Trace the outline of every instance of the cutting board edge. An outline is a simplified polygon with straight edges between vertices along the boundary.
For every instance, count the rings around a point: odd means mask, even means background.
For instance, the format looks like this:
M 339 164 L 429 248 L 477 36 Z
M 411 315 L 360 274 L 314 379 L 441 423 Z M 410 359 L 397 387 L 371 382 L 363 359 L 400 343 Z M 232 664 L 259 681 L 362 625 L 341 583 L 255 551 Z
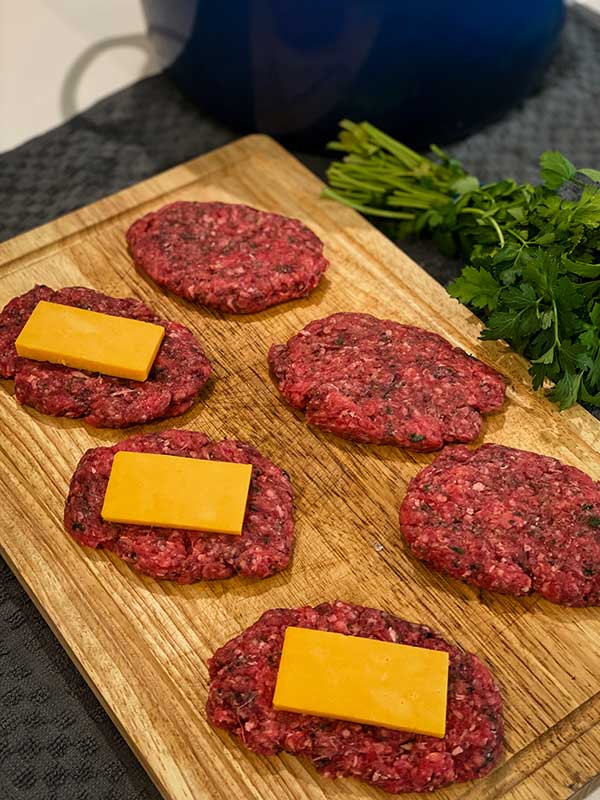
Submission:
M 67 238 L 77 234 L 82 234 L 90 228 L 107 221 L 125 211 L 132 211 L 132 206 L 125 207 L 116 213 L 108 213 L 101 219 L 94 221 L 85 221 L 85 213 L 90 209 L 107 206 L 107 213 L 110 202 L 135 189 L 151 187 L 164 176 L 171 176 L 181 170 L 191 167 L 201 159 L 206 159 L 246 145 L 258 144 L 260 150 L 269 155 L 274 152 L 274 147 L 289 160 L 292 160 L 318 183 L 318 179 L 283 148 L 269 137 L 262 135 L 251 135 L 226 145 L 213 153 L 197 157 L 186 163 L 172 168 L 151 178 L 135 187 L 129 187 L 115 194 L 100 200 L 88 207 L 70 213 L 61 218 L 62 222 L 68 221 L 72 218 L 79 223 L 79 227 L 74 228 Z M 15 573 L 34 603 L 57 637 L 94 693 L 113 720 L 160 791 L 167 797 L 145 760 L 141 756 L 137 749 L 103 699 L 99 691 L 89 677 L 87 672 L 56 628 L 52 620 L 47 617 L 43 607 L 37 600 L 35 593 L 13 567 L 10 559 L 3 553 L 11 569 Z M 28 241 L 55 223 L 51 222 L 41 227 L 25 233 L 10 242 L 19 242 Z M 38 244 L 34 251 L 29 250 L 21 254 L 24 258 L 30 253 L 41 249 L 45 250 L 50 246 L 55 243 L 64 241 L 65 236 L 59 235 L 55 239 L 46 241 L 43 245 Z M 359 221 L 361 226 L 367 228 L 371 227 L 367 221 L 352 211 Z M 3 245 L 0 245 L 0 270 L 3 265 L 1 259 Z M 188 183 L 192 183 L 198 180 L 199 175 L 195 175 Z M 571 713 L 576 714 L 584 704 L 582 704 Z M 562 748 L 551 757 L 556 758 L 562 750 Z M 17 259 L 11 258 L 10 263 L 22 257 L 17 255 Z M 148 200 L 141 200 L 139 204 L 144 204 Z M 149 200 L 157 201 L 156 195 Z M 506 763 L 507 767 L 514 756 Z M 497 798 L 504 795 L 492 795 Z M 563 720 L 559 720 L 556 725 L 560 724 Z M 203 170 L 202 174 L 206 174 L 207 170 Z M 252 152 L 245 155 L 251 156 Z M 178 189 L 187 184 L 182 184 Z M 216 164 L 217 170 L 220 165 Z M 588 417 L 587 412 L 583 411 Z
M 30 585 L 25 576 L 20 573 L 7 551 L 0 541 L 0 557 L 4 559 L 19 584 L 42 617 L 75 667 L 127 744 L 164 800 L 170 800 L 170 794 L 141 751 L 109 703 L 103 696 L 84 664 L 77 656 L 63 635 L 58 625 L 51 614 L 47 612 L 37 595 L 34 588 Z
M 153 194 L 146 199 L 142 199 L 134 206 L 126 204 L 126 198 L 133 192 L 144 192 L 185 169 L 192 170 L 199 162 L 203 161 L 201 174 L 205 175 L 220 169 L 229 152 L 241 151 L 240 155 L 245 159 L 250 156 L 245 145 L 256 141 L 261 149 L 265 150 L 265 142 L 269 142 L 289 157 L 294 158 L 272 138 L 262 134 L 249 134 L 225 144 L 211 151 L 199 155 L 161 171 L 143 180 L 100 198 L 90 203 L 67 212 L 54 219 L 0 242 L 0 270 L 22 259 L 62 242 L 69 243 L 72 237 L 81 234 L 147 202 L 159 199 L 161 195 L 173 190 L 167 189 L 159 195 Z M 196 182 L 200 174 L 190 175 L 189 184 Z M 183 189 L 186 184 L 182 182 L 177 189 Z M 212 161 L 211 168 L 206 166 Z M 115 204 L 122 207 L 114 208 Z
M 160 190 L 161 184 L 179 173 L 190 171 L 189 180 L 177 183 L 177 191 L 182 191 L 185 187 L 194 183 L 201 177 L 223 168 L 224 162 L 231 166 L 230 153 L 240 154 L 233 164 L 260 155 L 269 158 L 274 157 L 293 163 L 295 168 L 318 189 L 324 185 L 318 177 L 273 138 L 265 134 L 252 133 L 232 141 L 207 153 L 200 155 L 105 197 L 10 239 L 0 243 L 0 272 L 10 267 L 16 269 L 53 251 L 58 252 L 83 236 L 90 230 L 101 226 L 120 216 L 148 203 L 156 204 L 160 197 L 173 191 L 173 186 Z M 362 233 L 378 232 L 381 244 L 392 257 L 398 254 L 418 268 L 430 286 L 442 289 L 441 285 L 416 262 L 382 234 L 364 217 L 349 207 L 329 201 L 337 214 L 343 214 L 350 227 Z M 600 445 L 600 422 L 578 403 L 561 413 L 567 423 L 579 433 L 584 432 Z M 466 324 L 482 325 L 480 319 L 465 306 L 457 302 L 457 307 Z M 503 346 L 526 368 L 529 362 L 508 348 L 504 342 L 498 342 Z M 126 203 L 132 192 L 140 196 L 134 206 Z M 553 404 L 544 398 L 550 409 L 554 408 Z M 159 194 L 154 193 L 154 187 L 159 187 Z

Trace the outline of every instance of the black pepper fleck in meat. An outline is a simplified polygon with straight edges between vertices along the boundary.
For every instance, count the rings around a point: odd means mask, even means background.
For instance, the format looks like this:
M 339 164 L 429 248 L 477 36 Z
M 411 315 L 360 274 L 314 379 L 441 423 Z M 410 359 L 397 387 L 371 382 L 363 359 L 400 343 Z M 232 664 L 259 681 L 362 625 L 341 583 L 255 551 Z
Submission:
M 280 469 L 249 444 L 234 440 L 212 441 L 206 434 L 185 430 L 169 430 L 159 433 L 133 436 L 111 447 L 101 447 L 88 450 L 81 460 L 72 478 L 64 516 L 66 530 L 82 545 L 110 550 L 139 571 L 157 579 L 172 580 L 183 584 L 201 580 L 224 579 L 239 574 L 252 577 L 264 578 L 286 568 L 291 557 L 294 531 L 293 512 L 293 493 L 290 481 Z M 253 466 L 248 498 L 250 513 L 246 513 L 241 535 L 218 534 L 108 522 L 102 519 L 101 511 L 114 456 L 119 451 L 144 452 L 249 464 Z
M 536 592 L 552 602 L 569 606 L 600 605 L 600 517 L 583 515 L 581 511 L 600 507 L 600 485 L 582 471 L 547 456 L 493 444 L 486 444 L 474 451 L 461 446 L 448 448 L 430 465 L 413 478 L 400 508 L 400 527 L 412 552 L 432 567 L 485 589 L 508 593 L 518 596 Z M 453 552 L 466 556 L 459 560 L 452 556 Z
M 32 407 L 45 414 L 75 418 L 83 417 L 89 425 L 96 427 L 118 428 L 182 414 L 192 406 L 210 375 L 210 364 L 201 347 L 189 329 L 178 323 L 162 320 L 139 300 L 132 298 L 117 299 L 85 287 L 69 287 L 55 291 L 46 286 L 37 286 L 28 292 L 10 301 L 0 314 L 0 378 L 14 378 L 16 399 L 21 403 Z M 14 346 L 17 337 L 40 300 L 158 324 L 165 328 L 164 338 L 148 377 L 145 381 L 127 380 L 55 364 L 18 357 Z
M 500 692 L 488 670 L 475 655 L 463 652 L 426 627 L 408 622 L 383 611 L 338 601 L 317 606 L 266 611 L 256 623 L 219 649 L 209 661 L 210 685 L 206 712 L 212 724 L 238 736 L 249 750 L 271 756 L 283 750 L 310 760 L 321 773 L 330 778 L 345 776 L 357 778 L 388 792 L 431 791 L 451 783 L 475 779 L 489 773 L 501 756 L 503 729 Z M 274 710 L 272 701 L 285 630 L 291 625 L 400 643 L 449 652 L 449 671 L 446 736 L 441 738 L 315 716 Z
M 416 327 L 377 318 L 368 314 L 342 312 L 312 322 L 285 344 L 271 346 L 268 357 L 271 370 L 280 391 L 293 407 L 305 411 L 307 422 L 337 435 L 357 441 L 396 445 L 422 451 L 440 448 L 447 442 L 468 442 L 477 438 L 481 428 L 482 414 L 498 410 L 504 402 L 505 382 L 499 373 L 474 359 L 436 334 Z
M 157 283 L 184 298 L 228 313 L 246 313 L 259 311 L 279 303 L 308 295 L 317 285 L 328 265 L 320 239 L 299 220 L 261 211 L 245 205 L 214 202 L 207 203 L 179 201 L 150 213 L 133 223 L 126 236 L 130 252 L 136 265 L 149 274 Z

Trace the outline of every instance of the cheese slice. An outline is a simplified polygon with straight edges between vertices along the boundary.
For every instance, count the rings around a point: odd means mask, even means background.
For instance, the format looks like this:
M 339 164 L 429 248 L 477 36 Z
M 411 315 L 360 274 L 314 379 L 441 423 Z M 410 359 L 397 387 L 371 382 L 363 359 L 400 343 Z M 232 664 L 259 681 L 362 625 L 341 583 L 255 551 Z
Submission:
M 165 331 L 162 326 L 138 320 L 114 316 L 46 301 L 39 301 L 17 339 L 15 344 L 18 356 L 102 373 L 112 376 L 142 381 L 146 380 L 161 344 Z
M 252 469 L 252 465 L 157 454 L 121 451 L 115 454 L 101 513 L 102 518 L 108 521 L 139 525 L 176 528 L 241 535 Z
M 443 738 L 445 734 L 449 656 L 446 652 L 330 632 L 288 626 L 286 630 L 273 701 L 276 709 L 369 724 Z

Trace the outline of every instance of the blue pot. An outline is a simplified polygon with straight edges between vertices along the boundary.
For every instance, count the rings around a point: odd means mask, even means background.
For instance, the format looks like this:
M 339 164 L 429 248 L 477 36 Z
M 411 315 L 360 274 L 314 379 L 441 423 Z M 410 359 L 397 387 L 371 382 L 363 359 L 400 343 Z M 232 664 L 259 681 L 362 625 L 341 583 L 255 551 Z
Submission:
M 213 116 L 241 131 L 262 131 L 298 147 L 317 148 L 336 136 L 338 121 L 344 117 L 372 122 L 403 141 L 418 147 L 455 140 L 502 115 L 535 88 L 556 46 L 564 18 L 563 0 L 143 0 L 151 38 L 162 62 L 181 89 Z

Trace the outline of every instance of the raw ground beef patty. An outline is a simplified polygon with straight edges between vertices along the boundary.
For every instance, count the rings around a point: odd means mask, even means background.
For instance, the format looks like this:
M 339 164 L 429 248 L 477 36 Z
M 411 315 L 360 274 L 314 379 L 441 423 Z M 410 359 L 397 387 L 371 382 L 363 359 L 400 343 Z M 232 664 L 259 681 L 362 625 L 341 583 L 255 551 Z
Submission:
M 434 568 L 483 588 L 518 595 L 537 592 L 552 602 L 572 606 L 600 605 L 600 485 L 582 471 L 546 456 L 494 444 L 487 444 L 473 451 L 461 446 L 446 449 L 431 465 L 413 477 L 400 510 L 400 528 L 414 554 Z
M 311 607 L 268 610 L 256 623 L 218 650 L 209 661 L 210 685 L 206 711 L 212 724 L 236 734 L 249 749 L 262 754 L 273 755 L 282 750 L 309 758 L 326 777 L 350 776 L 366 781 L 388 792 L 430 791 L 453 782 L 469 780 L 486 775 L 494 766 L 501 754 L 503 730 L 500 693 L 489 672 L 476 656 L 465 652 L 447 642 L 427 627 L 406 622 L 386 612 L 338 601 Z M 450 653 L 446 735 L 443 739 L 368 725 L 275 710 L 272 701 L 285 630 L 290 625 L 424 647 Z
M 137 220 L 127 231 L 126 238 L 135 264 L 150 275 L 157 283 L 184 298 L 229 313 L 255 312 L 288 300 L 305 296 L 316 287 L 328 264 L 323 255 L 323 245 L 319 238 L 300 221 L 242 205 L 217 202 L 192 202 L 180 201 L 168 205 Z
M 10 301 L 0 314 L 0 378 L 14 378 L 16 399 L 21 403 L 35 408 L 45 414 L 76 418 L 83 417 L 90 426 L 117 428 L 181 414 L 190 408 L 209 377 L 211 369 L 201 347 L 189 329 L 178 323 L 162 320 L 139 300 L 133 298 L 117 299 L 88 288 L 70 287 L 55 291 L 46 286 L 37 286 L 28 292 Z M 165 328 L 165 337 L 146 381 L 128 380 L 16 356 L 15 341 L 40 299 L 112 315 L 140 320 L 160 325 Z
M 337 313 L 326 318 L 313 321 L 284 345 L 273 345 L 269 352 L 269 364 L 280 390 L 292 406 L 305 411 L 308 422 L 337 435 L 357 441 L 395 445 L 423 451 L 441 448 L 445 442 L 468 442 L 477 438 L 482 424 L 481 414 L 499 409 L 504 401 L 505 383 L 501 375 L 432 332 L 361 313 Z
M 79 543 L 94 548 L 103 547 L 112 551 L 137 570 L 157 579 L 173 580 L 183 584 L 205 579 L 225 579 L 237 574 L 263 578 L 285 569 L 290 559 L 293 541 L 293 494 L 290 480 L 286 473 L 260 454 L 258 450 L 246 443 L 232 440 L 212 441 L 203 433 L 181 430 L 168 430 L 160 433 L 134 436 L 111 447 L 101 447 L 88 450 L 81 460 L 72 478 L 65 510 L 65 528 Z M 242 535 L 216 534 L 106 522 L 101 517 L 101 510 L 115 453 L 121 450 L 154 453 L 231 462 L 252 464 L 252 474 Z

